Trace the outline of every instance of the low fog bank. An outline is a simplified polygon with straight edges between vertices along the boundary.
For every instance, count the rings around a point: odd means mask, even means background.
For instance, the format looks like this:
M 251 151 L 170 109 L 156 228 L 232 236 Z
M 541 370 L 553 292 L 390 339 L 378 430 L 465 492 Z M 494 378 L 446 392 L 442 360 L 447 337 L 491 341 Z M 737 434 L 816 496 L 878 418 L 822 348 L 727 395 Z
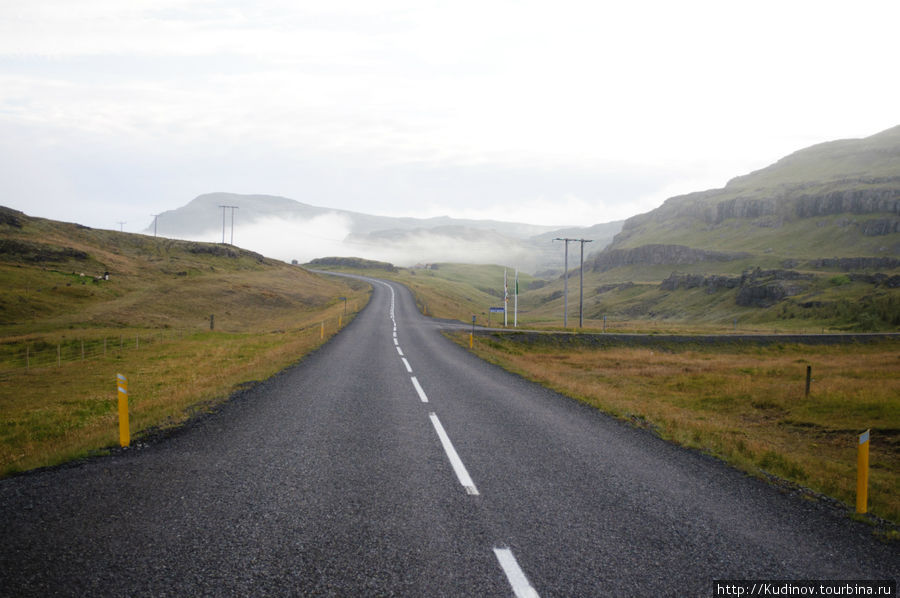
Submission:
M 492 231 L 480 231 L 463 227 L 451 226 L 435 229 L 395 230 L 364 234 L 353 233 L 351 219 L 343 214 L 333 212 L 309 218 L 265 217 L 234 225 L 234 245 L 283 261 L 305 263 L 313 259 L 327 256 L 354 257 L 387 262 L 403 267 L 436 262 L 454 262 L 478 264 L 505 264 L 529 273 L 547 266 L 545 253 L 526 240 L 515 239 Z M 222 228 L 207 230 L 192 240 L 219 242 L 222 238 Z M 225 241 L 231 240 L 231 226 L 225 226 Z

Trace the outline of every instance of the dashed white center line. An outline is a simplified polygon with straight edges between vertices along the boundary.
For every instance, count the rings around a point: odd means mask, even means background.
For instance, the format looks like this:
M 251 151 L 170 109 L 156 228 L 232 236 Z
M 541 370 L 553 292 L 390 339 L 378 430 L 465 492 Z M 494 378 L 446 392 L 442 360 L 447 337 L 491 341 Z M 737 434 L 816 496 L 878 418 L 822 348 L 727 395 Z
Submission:
M 510 549 L 505 547 L 494 547 L 494 552 L 499 563 L 504 572 L 516 598 L 539 598 L 539 594 L 531 585 Z M 480 494 L 436 414 L 432 412 L 428 415 L 440 440 L 443 448 L 460 483 L 469 495 L 478 495 Z M 393 341 L 397 351 L 408 373 L 413 371 L 398 342 L 394 300 L 394 289 L 386 284 L 390 290 L 391 296 L 390 317 L 393 325 L 392 330 Z M 429 403 L 428 398 L 422 387 L 415 376 L 410 376 L 411 381 L 422 403 Z
M 425 393 L 420 384 L 415 376 L 411 376 L 411 381 L 417 392 L 420 398 L 423 403 L 427 403 L 428 399 Z
M 453 469 L 459 481 L 469 495 L 479 495 L 478 491 L 457 453 L 436 414 L 432 412 L 429 416 L 436 431 Z
M 517 598 L 539 598 L 537 591 L 533 588 L 519 565 L 512 552 L 509 548 L 494 548 L 494 552 Z

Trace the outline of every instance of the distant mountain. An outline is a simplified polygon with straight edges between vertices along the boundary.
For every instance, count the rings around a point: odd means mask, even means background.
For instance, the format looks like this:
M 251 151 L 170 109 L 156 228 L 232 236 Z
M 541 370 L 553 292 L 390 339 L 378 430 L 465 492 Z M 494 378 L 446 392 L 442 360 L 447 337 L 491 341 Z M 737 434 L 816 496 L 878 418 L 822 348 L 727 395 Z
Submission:
M 157 221 L 157 233 L 162 236 L 202 241 L 231 241 L 233 233 L 234 244 L 287 261 L 307 262 L 317 257 L 332 256 L 359 257 L 390 262 L 401 266 L 438 262 L 492 263 L 515 266 L 529 272 L 562 270 L 563 252 L 550 243 L 555 236 L 589 236 L 596 241 L 592 249 L 598 250 L 605 246 L 621 228 L 621 221 L 591 227 L 564 229 L 504 221 L 459 219 L 444 217 L 422 219 L 387 217 L 315 206 L 278 196 L 211 193 L 199 196 L 183 207 L 160 214 Z M 144 231 L 153 234 L 153 224 Z
M 770 263 L 794 260 L 845 257 L 900 257 L 900 130 L 899 126 L 866 138 L 835 141 L 816 145 L 796 152 L 763 169 L 732 179 L 724 188 L 692 193 L 667 199 L 658 209 L 628 219 L 605 252 L 594 256 L 594 263 L 598 269 L 609 269 L 617 264 L 681 264 L 687 260 L 722 261 L 725 254 L 738 261 L 756 256 Z

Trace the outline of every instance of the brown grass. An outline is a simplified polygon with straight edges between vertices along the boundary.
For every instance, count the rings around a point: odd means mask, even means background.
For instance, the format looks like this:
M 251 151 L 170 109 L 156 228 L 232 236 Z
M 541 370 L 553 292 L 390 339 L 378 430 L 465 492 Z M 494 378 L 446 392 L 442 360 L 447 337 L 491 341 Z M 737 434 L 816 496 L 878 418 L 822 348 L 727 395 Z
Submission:
M 669 351 L 633 348 L 563 350 L 539 346 L 526 350 L 505 341 L 476 341 L 476 353 L 502 366 L 616 416 L 653 429 L 662 437 L 683 445 L 709 452 L 748 472 L 772 474 L 836 498 L 851 505 L 855 504 L 857 435 L 866 429 L 872 428 L 869 512 L 900 523 L 900 356 L 895 342 L 866 346 L 757 348 Z M 810 397 L 805 397 L 806 365 L 812 365 L 813 382 Z
M 121 373 L 128 377 L 132 437 L 136 443 L 145 432 L 180 425 L 193 414 L 221 402 L 237 389 L 251 382 L 266 379 L 322 344 L 320 322 L 326 322 L 326 339 L 336 333 L 339 319 L 345 326 L 353 314 L 344 317 L 341 304 L 320 311 L 304 314 L 291 330 L 257 333 L 200 332 L 180 338 L 175 336 L 134 349 L 132 337 L 127 348 L 110 347 L 108 353 L 83 361 L 63 362 L 62 366 L 22 369 L 6 373 L 0 380 L 0 475 L 54 464 L 100 451 L 118 444 L 116 374 Z

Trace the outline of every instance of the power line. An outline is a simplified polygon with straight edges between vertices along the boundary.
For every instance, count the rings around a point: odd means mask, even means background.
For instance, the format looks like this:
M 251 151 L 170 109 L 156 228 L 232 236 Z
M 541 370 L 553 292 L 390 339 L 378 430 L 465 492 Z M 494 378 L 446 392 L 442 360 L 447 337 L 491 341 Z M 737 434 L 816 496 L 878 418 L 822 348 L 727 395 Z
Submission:
M 565 241 L 564 280 L 564 328 L 567 328 L 568 302 L 568 242 L 579 242 L 581 245 L 580 264 L 579 268 L 580 278 L 579 317 L 579 327 L 583 329 L 583 270 L 584 244 L 592 242 L 594 240 L 567 238 L 556 238 L 552 241 Z

